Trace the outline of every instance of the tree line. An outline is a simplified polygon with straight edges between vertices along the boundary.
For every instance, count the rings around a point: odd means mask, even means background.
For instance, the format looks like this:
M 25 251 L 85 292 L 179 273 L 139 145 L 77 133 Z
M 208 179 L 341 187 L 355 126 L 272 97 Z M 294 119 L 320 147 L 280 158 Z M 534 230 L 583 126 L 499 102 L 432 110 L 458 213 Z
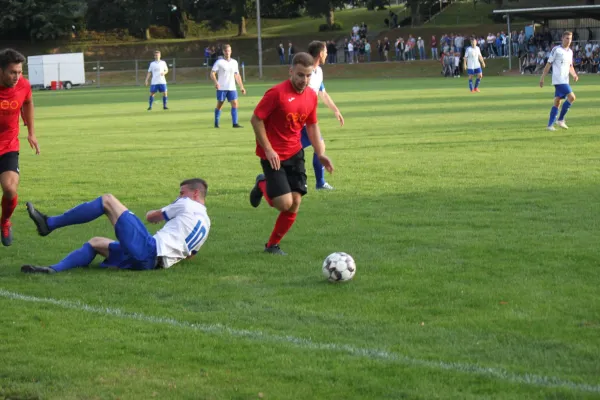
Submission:
M 176 38 L 186 38 L 190 23 L 205 22 L 213 29 L 217 30 L 229 23 L 237 24 L 239 35 L 246 35 L 246 19 L 256 16 L 256 0 L 0 0 L 0 38 L 7 40 L 28 40 L 35 41 L 54 40 L 70 36 L 75 32 L 86 30 L 102 32 L 118 29 L 127 30 L 130 35 L 150 40 L 150 26 L 161 26 L 168 27 Z M 335 11 L 349 6 L 365 6 L 370 9 L 382 9 L 389 5 L 390 0 L 261 0 L 261 16 L 268 18 L 290 18 L 306 15 L 318 18 L 325 17 L 324 27 L 334 30 L 336 26 L 334 17 Z M 419 22 L 421 14 L 425 15 L 433 4 L 448 0 L 406 0 L 406 5 L 410 8 L 413 21 Z M 491 0 L 501 5 L 502 0 Z

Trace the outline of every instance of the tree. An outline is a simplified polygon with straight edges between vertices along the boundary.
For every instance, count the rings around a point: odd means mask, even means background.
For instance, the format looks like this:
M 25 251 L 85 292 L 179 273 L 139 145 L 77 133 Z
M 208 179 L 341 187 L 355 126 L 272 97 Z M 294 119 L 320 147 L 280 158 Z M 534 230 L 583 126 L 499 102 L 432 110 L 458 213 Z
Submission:
M 0 8 L 2 12 L 0 16 L 0 31 L 3 36 L 19 39 L 29 39 L 33 41 L 40 40 L 55 39 L 69 35 L 72 31 L 73 27 L 81 24 L 86 10 L 86 0 L 0 0 Z
M 306 10 L 310 16 L 315 17 L 320 17 L 325 16 L 327 24 L 330 28 L 334 25 L 335 21 L 334 16 L 334 12 L 336 8 L 343 8 L 347 4 L 347 0 L 306 0 L 305 5 Z
M 251 0 L 231 0 L 232 4 L 232 15 L 234 22 L 238 24 L 238 36 L 247 35 L 246 24 L 246 20 L 255 9 L 255 2 Z

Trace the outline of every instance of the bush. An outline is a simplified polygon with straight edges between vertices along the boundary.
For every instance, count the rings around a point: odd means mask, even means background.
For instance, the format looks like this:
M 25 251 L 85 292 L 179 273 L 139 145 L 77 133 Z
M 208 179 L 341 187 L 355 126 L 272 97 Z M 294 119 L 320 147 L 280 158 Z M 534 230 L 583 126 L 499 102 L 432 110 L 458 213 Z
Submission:
M 344 30 L 343 29 L 343 25 L 339 23 L 336 22 L 331 25 L 331 26 L 327 24 L 321 24 L 319 27 L 319 32 L 338 31 Z

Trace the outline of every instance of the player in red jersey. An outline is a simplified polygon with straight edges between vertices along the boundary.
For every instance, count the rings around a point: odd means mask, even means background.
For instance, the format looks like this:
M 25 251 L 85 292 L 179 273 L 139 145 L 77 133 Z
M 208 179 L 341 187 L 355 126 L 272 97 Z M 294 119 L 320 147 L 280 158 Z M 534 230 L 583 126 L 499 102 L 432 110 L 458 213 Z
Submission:
M 22 77 L 24 56 L 13 49 L 5 49 L 0 51 L 0 182 L 3 194 L 1 202 L 0 233 L 2 245 L 9 247 L 12 243 L 12 229 L 10 219 L 17 205 L 18 200 L 17 191 L 19 180 L 19 118 L 21 114 L 28 129 L 28 141 L 31 147 L 39 154 L 39 146 L 35 135 L 34 124 L 34 110 L 31 87 L 27 79 Z
M 297 53 L 293 58 L 289 79 L 269 89 L 257 106 L 251 119 L 256 138 L 256 153 L 260 158 L 264 174 L 257 176 L 255 185 L 250 194 L 250 201 L 253 207 L 258 207 L 262 197 L 273 207 L 280 211 L 273 231 L 268 242 L 265 246 L 265 252 L 273 254 L 286 255 L 279 247 L 280 241 L 294 224 L 302 198 L 307 192 L 304 152 L 301 140 L 301 132 L 305 123 L 310 141 L 321 162 L 328 172 L 333 172 L 332 161 L 325 155 L 317 120 L 317 96 L 314 90 L 307 90 L 314 67 L 314 58 L 307 53 Z

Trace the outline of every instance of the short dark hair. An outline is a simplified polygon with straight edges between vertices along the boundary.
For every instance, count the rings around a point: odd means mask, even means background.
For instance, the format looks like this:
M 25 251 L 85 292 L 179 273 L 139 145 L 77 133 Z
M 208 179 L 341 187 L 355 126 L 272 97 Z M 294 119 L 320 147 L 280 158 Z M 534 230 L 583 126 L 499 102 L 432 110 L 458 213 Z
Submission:
M 204 179 L 198 178 L 191 178 L 193 179 L 188 179 L 183 181 L 180 183 L 180 187 L 183 186 L 189 186 L 187 187 L 193 190 L 199 190 L 202 198 L 205 198 L 207 193 L 208 188 L 208 184 L 207 183 Z
M 25 62 L 25 57 L 20 53 L 13 49 L 7 48 L 0 51 L 0 69 L 4 70 L 11 64 L 19 64 Z
M 324 51 L 325 47 L 325 43 L 321 41 L 313 41 L 309 44 L 308 49 L 308 53 L 314 58 L 319 57 L 321 52 Z
M 311 67 L 314 65 L 314 61 L 313 57 L 309 54 L 304 52 L 299 52 L 301 53 L 296 53 L 292 60 L 292 66 L 298 65 L 298 64 L 303 66 L 304 67 Z

